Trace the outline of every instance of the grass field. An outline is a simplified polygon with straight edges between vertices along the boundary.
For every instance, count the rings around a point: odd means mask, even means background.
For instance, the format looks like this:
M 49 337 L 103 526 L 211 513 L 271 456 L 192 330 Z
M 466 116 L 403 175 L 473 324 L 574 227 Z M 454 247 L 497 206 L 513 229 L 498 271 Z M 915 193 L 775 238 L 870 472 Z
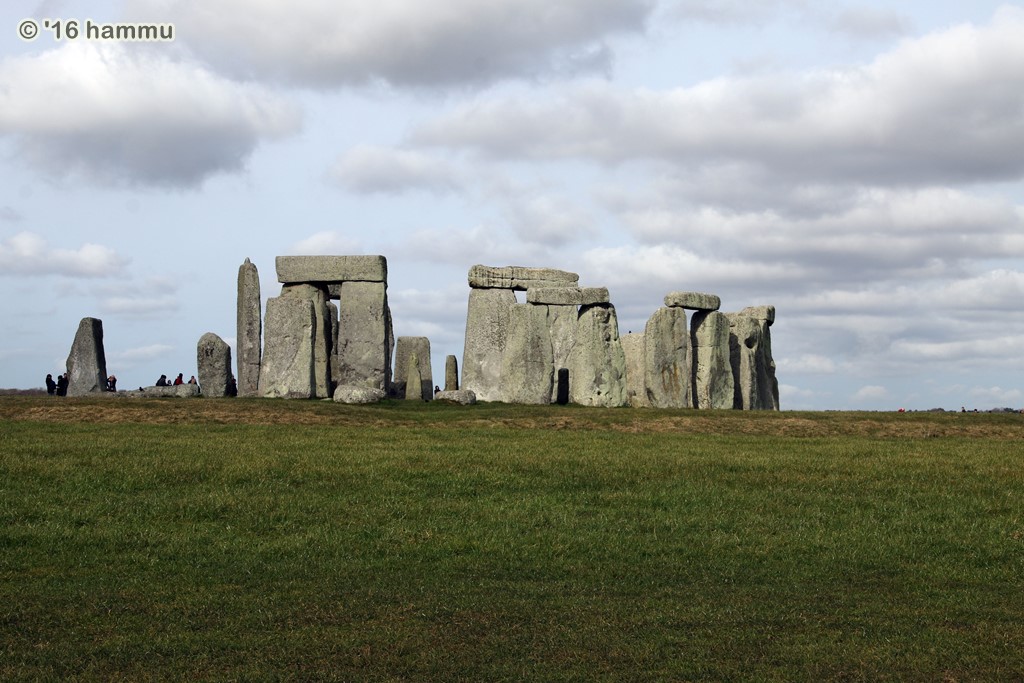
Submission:
M 683 680 L 1024 681 L 1024 416 L 1010 414 L 742 413 L 484 405 L 465 407 L 399 402 L 370 406 L 259 400 L 139 400 L 5 397 L 0 399 L 0 680 L 64 680 L 679 681 Z

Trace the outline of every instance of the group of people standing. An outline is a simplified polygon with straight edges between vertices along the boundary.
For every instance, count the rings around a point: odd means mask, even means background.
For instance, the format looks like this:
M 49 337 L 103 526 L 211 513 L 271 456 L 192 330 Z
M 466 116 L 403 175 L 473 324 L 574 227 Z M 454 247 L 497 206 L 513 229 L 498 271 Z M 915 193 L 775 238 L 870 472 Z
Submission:
M 48 395 L 54 396 L 66 396 L 69 382 L 68 373 L 59 374 L 55 381 L 51 373 L 46 375 L 45 383 Z M 105 391 L 115 392 L 117 379 L 112 373 L 106 380 Z

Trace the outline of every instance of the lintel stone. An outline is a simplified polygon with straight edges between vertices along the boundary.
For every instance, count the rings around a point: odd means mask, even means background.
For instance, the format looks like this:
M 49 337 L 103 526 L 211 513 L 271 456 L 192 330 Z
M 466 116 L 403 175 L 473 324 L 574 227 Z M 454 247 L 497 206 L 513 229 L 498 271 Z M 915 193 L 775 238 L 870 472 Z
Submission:
M 551 305 L 589 305 L 609 303 L 609 294 L 607 288 L 547 287 L 530 287 L 527 291 L 527 303 Z
M 713 311 L 719 310 L 721 306 L 721 301 L 719 296 L 712 294 L 694 292 L 679 291 L 669 293 L 664 300 L 665 307 L 674 307 L 694 310 Z
M 578 274 L 554 269 L 540 268 L 531 268 L 515 266 L 497 267 L 490 267 L 482 265 L 475 265 L 470 268 L 468 275 L 469 287 L 483 289 L 506 289 L 524 291 L 533 288 L 577 287 L 579 278 Z
M 337 283 L 350 281 L 387 282 L 387 268 L 386 257 L 379 255 L 355 255 L 353 256 L 277 256 L 275 261 L 278 280 L 282 284 L 299 283 Z
M 768 325 L 772 325 L 775 320 L 775 306 L 771 305 L 758 306 L 747 307 L 740 311 L 738 315 L 743 315 L 761 321 L 765 321 Z

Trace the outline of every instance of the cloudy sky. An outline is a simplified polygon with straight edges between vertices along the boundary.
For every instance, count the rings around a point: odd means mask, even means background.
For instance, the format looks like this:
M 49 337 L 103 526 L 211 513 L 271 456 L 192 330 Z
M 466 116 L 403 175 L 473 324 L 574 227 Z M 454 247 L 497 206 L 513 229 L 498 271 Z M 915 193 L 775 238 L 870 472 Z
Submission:
M 0 386 L 29 388 L 61 370 L 81 317 L 103 319 L 108 366 L 124 388 L 152 384 L 160 374 L 195 373 L 195 342 L 208 330 L 234 343 L 236 269 L 248 256 L 260 270 L 264 298 L 278 294 L 273 257 L 282 254 L 385 254 L 396 334 L 430 336 L 436 377 L 442 376 L 445 354 L 462 355 L 468 269 L 473 264 L 557 267 L 578 272 L 583 286 L 608 286 L 623 332 L 638 331 L 670 290 L 719 293 L 725 310 L 774 303 L 778 312 L 772 335 L 784 410 L 1024 406 L 1024 2 L 947 1 L 674 0 L 146 0 L 97 2 L 14 0 L 0 11 Z M 17 35 L 22 20 L 174 23 L 173 43 L 59 40 L 47 29 L 29 43 Z

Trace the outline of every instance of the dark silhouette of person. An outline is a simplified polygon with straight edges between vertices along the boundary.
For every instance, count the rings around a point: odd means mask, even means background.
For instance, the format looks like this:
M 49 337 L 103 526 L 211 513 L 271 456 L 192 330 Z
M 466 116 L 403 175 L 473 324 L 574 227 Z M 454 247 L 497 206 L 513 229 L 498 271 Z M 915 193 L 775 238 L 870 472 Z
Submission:
M 197 384 L 197 381 L 195 375 L 191 376 L 188 382 L 188 384 Z
M 69 382 L 68 376 L 66 372 L 58 376 L 56 387 L 56 396 L 66 396 Z
M 155 386 L 159 386 L 161 387 L 170 385 L 165 374 L 162 374 L 158 380 L 156 381 Z
M 53 379 L 51 374 L 47 374 L 46 377 L 45 382 L 48 394 L 52 396 L 56 393 L 57 383 Z
M 183 375 L 183 373 L 179 373 L 173 382 L 174 386 L 176 386 L 184 384 Z
M 236 397 L 238 392 L 237 391 L 237 385 L 236 380 L 233 374 L 231 374 L 226 388 L 226 392 L 227 396 L 232 397 Z
M 112 373 L 107 379 L 107 383 L 106 390 L 110 392 L 116 392 L 116 386 L 117 378 Z

